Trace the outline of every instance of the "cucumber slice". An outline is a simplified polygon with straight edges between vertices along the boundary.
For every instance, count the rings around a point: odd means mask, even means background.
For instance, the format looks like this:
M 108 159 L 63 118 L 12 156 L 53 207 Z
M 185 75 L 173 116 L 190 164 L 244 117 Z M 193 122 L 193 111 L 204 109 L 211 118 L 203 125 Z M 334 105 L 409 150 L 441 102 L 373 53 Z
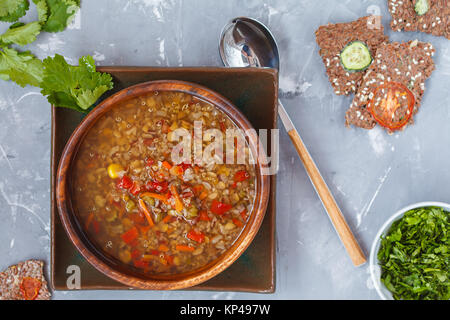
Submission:
M 372 57 L 370 51 L 368 47 L 364 42 L 358 41 L 352 41 L 346 45 L 340 54 L 340 60 L 342 65 L 344 69 L 350 72 L 362 71 L 368 68 L 372 62 Z
M 429 0 L 416 0 L 415 4 L 414 9 L 417 14 L 417 15 L 421 16 L 427 13 L 429 10 L 430 9 Z

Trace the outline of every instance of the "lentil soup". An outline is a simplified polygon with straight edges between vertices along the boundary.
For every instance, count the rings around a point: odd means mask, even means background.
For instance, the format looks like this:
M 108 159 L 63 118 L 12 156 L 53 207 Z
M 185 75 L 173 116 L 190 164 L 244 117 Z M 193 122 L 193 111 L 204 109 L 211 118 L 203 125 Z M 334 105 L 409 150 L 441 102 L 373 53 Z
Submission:
M 224 113 L 214 106 L 191 95 L 180 92 L 154 92 L 117 104 L 96 122 L 86 135 L 77 152 L 73 168 L 72 186 L 75 211 L 91 240 L 105 253 L 144 274 L 176 274 L 188 272 L 202 267 L 214 260 L 230 248 L 245 226 L 254 204 L 256 179 L 255 166 L 251 163 L 248 145 L 243 145 L 246 155 L 244 164 L 199 163 L 191 161 L 177 163 L 171 162 L 171 151 L 179 143 L 171 136 L 176 129 L 183 128 L 193 134 L 194 121 L 201 121 L 203 130 L 216 129 L 223 131 L 238 128 Z

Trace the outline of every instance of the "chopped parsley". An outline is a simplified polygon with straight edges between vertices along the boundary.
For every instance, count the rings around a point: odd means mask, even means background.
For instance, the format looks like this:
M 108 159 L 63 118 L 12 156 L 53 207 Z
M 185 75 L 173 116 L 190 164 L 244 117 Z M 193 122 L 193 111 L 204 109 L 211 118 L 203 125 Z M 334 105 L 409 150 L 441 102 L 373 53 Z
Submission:
M 394 222 L 385 236 L 381 238 L 381 245 L 377 255 L 382 269 L 381 280 L 388 290 L 392 292 L 394 299 L 411 300 L 450 300 L 450 213 L 438 207 L 425 207 L 407 211 L 402 218 Z

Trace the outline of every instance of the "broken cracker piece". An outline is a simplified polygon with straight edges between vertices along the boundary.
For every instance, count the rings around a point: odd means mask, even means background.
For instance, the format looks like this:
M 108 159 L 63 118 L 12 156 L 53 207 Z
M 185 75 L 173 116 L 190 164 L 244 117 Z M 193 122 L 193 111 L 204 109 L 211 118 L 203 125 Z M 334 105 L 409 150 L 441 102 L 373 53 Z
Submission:
M 43 272 L 43 267 L 44 263 L 42 261 L 34 260 L 28 260 L 24 262 L 21 262 L 16 265 L 11 266 L 3 272 L 0 273 L 0 300 L 49 300 L 51 296 Z
M 403 43 L 395 42 L 381 45 L 378 49 L 375 60 L 365 74 L 358 90 L 349 109 L 346 113 L 346 126 L 352 125 L 367 129 L 371 129 L 377 124 L 375 120 L 366 108 L 373 95 L 376 88 L 388 82 L 396 82 L 404 85 L 414 94 L 415 102 L 412 115 L 417 114 L 425 88 L 425 81 L 431 74 L 435 67 L 432 57 L 435 51 L 431 44 L 415 40 Z M 414 123 L 412 116 L 408 124 Z
M 392 18 L 390 26 L 395 31 L 419 31 L 431 34 L 437 36 L 443 36 L 450 40 L 450 0 L 388 0 L 388 8 Z
M 329 24 L 319 27 L 315 33 L 316 37 L 316 41 L 319 47 L 319 53 L 325 65 L 327 75 L 336 95 L 345 95 L 356 92 L 364 75 L 364 71 L 351 71 L 345 70 L 341 63 L 340 55 L 342 50 L 350 43 L 355 41 L 359 41 L 363 43 L 369 48 L 372 58 L 374 58 L 378 47 L 382 44 L 387 42 L 388 38 L 384 33 L 384 29 L 381 23 L 381 17 L 377 16 L 367 16 L 358 19 L 352 22 L 345 23 Z

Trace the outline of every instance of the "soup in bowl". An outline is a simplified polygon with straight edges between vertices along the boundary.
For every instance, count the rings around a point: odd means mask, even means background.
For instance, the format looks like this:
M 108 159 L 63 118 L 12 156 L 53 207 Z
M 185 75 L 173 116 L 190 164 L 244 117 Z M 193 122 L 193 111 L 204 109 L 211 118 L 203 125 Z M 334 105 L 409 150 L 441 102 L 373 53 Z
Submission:
M 234 262 L 250 243 L 261 223 L 267 204 L 269 182 L 262 169 L 264 163 L 255 136 L 245 134 L 244 130 L 253 129 L 245 117 L 226 99 L 204 87 L 182 82 L 156 81 L 128 88 L 106 100 L 91 112 L 75 131 L 64 151 L 58 171 L 57 201 L 61 219 L 69 236 L 80 251 L 96 268 L 122 283 L 146 289 L 173 289 L 191 286 L 209 279 Z

